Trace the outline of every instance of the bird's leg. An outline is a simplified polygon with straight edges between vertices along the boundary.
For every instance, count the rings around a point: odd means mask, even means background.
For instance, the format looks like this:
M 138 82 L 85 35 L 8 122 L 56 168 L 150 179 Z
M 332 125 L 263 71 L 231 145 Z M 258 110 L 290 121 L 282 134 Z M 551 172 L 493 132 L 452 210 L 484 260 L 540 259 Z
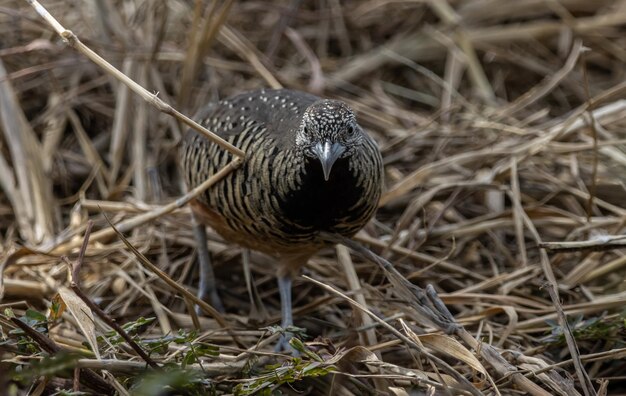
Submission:
M 281 327 L 286 328 L 293 325 L 292 306 L 291 296 L 292 288 L 292 278 L 290 274 L 285 275 L 278 277 L 279 292 L 281 301 Z
M 278 285 L 281 303 L 281 327 L 285 329 L 290 326 L 293 326 L 292 305 L 291 297 L 292 295 L 292 278 L 291 274 L 278 274 Z M 286 331 L 285 333 L 280 339 L 275 348 L 276 351 L 292 350 L 289 341 L 293 335 Z
M 198 221 L 195 215 L 192 214 L 193 228 L 197 247 L 199 274 L 198 298 L 202 299 L 204 301 L 209 301 L 214 308 L 220 312 L 224 312 L 224 308 L 221 300 L 217 292 L 215 277 L 207 245 L 207 239 L 205 226 Z M 195 310 L 200 311 L 198 306 Z

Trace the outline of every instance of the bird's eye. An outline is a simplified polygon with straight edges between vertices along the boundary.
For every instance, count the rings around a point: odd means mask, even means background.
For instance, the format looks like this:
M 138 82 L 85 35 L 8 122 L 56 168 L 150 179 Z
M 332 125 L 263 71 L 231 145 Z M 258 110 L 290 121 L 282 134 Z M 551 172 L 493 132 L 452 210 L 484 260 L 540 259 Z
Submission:
M 351 126 L 348 126 L 346 132 L 348 136 L 351 136 L 355 134 L 356 130 L 353 126 L 349 125 Z

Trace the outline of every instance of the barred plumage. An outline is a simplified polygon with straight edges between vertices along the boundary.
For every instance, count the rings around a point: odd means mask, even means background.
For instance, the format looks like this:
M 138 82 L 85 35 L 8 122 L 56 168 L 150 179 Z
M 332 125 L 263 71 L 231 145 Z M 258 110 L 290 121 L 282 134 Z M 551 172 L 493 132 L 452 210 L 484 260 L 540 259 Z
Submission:
M 322 99 L 306 93 L 287 90 L 260 90 L 239 95 L 207 106 L 198 116 L 200 123 L 247 153 L 241 167 L 229 174 L 193 203 L 194 213 L 228 240 L 249 248 L 269 254 L 279 259 L 279 275 L 286 276 L 297 270 L 314 253 L 325 245 L 319 236 L 320 230 L 352 236 L 368 222 L 375 210 L 381 193 L 382 179 L 382 159 L 376 144 L 358 125 L 352 111 L 342 102 Z M 182 149 L 182 170 L 189 188 L 195 187 L 230 161 L 230 154 L 194 131 L 188 131 Z

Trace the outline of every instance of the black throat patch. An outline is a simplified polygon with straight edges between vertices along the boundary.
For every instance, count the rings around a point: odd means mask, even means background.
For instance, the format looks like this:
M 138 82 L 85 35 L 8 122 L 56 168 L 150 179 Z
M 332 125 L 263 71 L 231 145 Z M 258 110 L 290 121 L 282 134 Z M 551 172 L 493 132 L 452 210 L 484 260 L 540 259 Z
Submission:
M 349 158 L 338 159 L 333 166 L 328 182 L 324 180 L 321 164 L 316 158 L 306 158 L 305 163 L 306 171 L 299 189 L 292 192 L 280 205 L 284 216 L 298 226 L 283 230 L 287 232 L 302 232 L 301 227 L 313 231 L 323 231 L 334 232 L 337 225 L 348 223 L 354 216 L 349 209 L 355 205 L 362 197 L 364 188 L 356 186 L 356 176 L 349 170 Z

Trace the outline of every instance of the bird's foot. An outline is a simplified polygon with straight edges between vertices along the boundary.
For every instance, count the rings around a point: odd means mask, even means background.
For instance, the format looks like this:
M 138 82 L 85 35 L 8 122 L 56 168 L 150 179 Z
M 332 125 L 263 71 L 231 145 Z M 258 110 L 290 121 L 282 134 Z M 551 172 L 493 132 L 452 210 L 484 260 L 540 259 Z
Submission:
M 272 331 L 279 331 L 281 335 L 274 349 L 275 353 L 286 353 L 290 354 L 294 357 L 300 357 L 305 351 L 306 347 L 301 339 L 306 336 L 306 329 L 291 325 L 284 327 L 280 327 L 276 326 Z
M 280 337 L 277 343 L 274 348 L 275 353 L 284 353 L 292 355 L 294 357 L 299 357 L 301 353 L 297 350 L 291 345 L 290 340 L 294 337 L 292 333 L 288 332 L 284 332 Z

